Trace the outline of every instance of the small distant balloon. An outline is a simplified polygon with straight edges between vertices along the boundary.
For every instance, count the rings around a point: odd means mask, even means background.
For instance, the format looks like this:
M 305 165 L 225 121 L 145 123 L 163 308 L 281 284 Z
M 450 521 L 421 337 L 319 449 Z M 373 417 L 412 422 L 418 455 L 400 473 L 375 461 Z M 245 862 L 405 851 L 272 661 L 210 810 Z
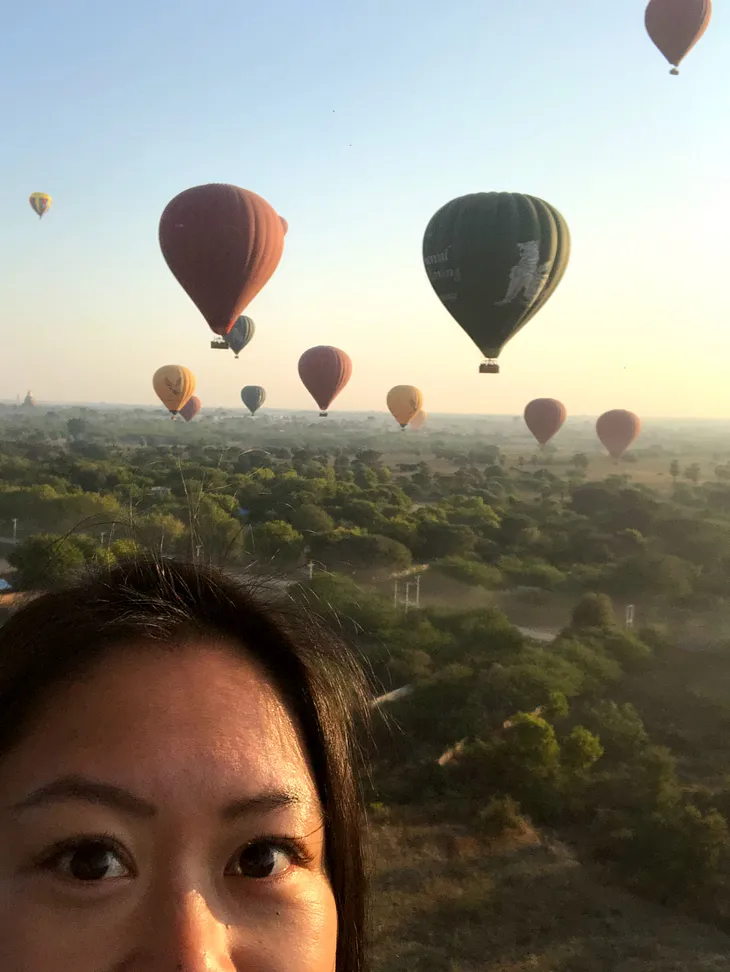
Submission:
M 326 417 L 329 408 L 334 400 L 349 382 L 352 372 L 352 363 L 350 358 L 343 350 L 330 346 L 317 346 L 305 351 L 299 359 L 298 368 L 300 379 L 319 407 L 321 417 Z
M 561 402 L 553 399 L 544 398 L 532 400 L 524 409 L 524 420 L 529 430 L 542 447 L 560 430 L 566 419 L 567 415 L 565 407 Z
M 283 217 L 280 217 L 281 222 L 283 230 L 285 237 L 288 232 L 288 224 L 287 220 Z
M 672 67 L 670 74 L 679 75 L 678 66 L 703 35 L 709 25 L 712 14 L 712 0 L 650 0 L 645 13 L 645 25 L 650 38 Z
M 266 200 L 251 191 L 227 184 L 208 184 L 187 189 L 172 199 L 163 211 L 159 226 L 159 241 L 162 253 L 172 273 L 196 305 L 214 333 L 223 336 L 229 332 L 237 318 L 266 284 L 276 269 L 282 256 L 284 241 L 284 228 L 280 217 Z
M 238 317 L 229 332 L 223 336 L 223 339 L 228 345 L 234 353 L 237 359 L 239 354 L 250 342 L 254 336 L 255 332 L 255 325 L 253 320 L 249 317 L 243 315 Z
M 188 368 L 178 365 L 167 365 L 158 369 L 153 376 L 153 388 L 163 404 L 171 413 L 174 417 L 192 396 L 195 389 L 195 378 L 193 374 Z
M 421 408 L 412 419 L 410 423 L 411 428 L 417 431 L 423 428 L 427 419 L 427 414 L 425 410 Z
M 45 193 L 35 192 L 30 195 L 29 200 L 30 206 L 39 217 L 40 219 L 50 209 L 52 202 L 52 197 Z
M 618 460 L 626 451 L 639 435 L 641 428 L 641 419 L 633 413 L 622 409 L 617 409 L 606 412 L 599 417 L 596 424 L 596 431 L 599 439 L 614 460 Z
M 400 425 L 402 430 L 406 428 L 423 406 L 423 397 L 419 389 L 411 385 L 399 385 L 392 388 L 387 395 L 387 405 L 392 415 Z
M 193 395 L 188 400 L 179 410 L 179 414 L 184 418 L 186 422 L 190 422 L 201 411 L 201 401 L 197 396 Z
M 266 390 L 261 386 L 244 386 L 241 391 L 241 398 L 243 403 L 253 416 L 264 403 L 266 398 Z

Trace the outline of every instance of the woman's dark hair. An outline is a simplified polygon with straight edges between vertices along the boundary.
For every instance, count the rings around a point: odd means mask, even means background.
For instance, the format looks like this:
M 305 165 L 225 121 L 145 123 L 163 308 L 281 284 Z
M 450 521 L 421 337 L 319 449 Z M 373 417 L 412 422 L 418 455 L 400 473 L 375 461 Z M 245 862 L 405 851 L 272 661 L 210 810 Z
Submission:
M 363 849 L 363 808 L 359 774 L 361 753 L 356 740 L 359 719 L 367 719 L 367 689 L 362 673 L 347 649 L 297 605 L 266 599 L 218 570 L 165 560 L 134 560 L 89 576 L 62 590 L 43 594 L 23 605 L 0 629 L 0 758 L 23 738 L 53 691 L 62 683 L 72 681 L 105 658 L 107 653 L 130 642 L 170 646 L 193 635 L 225 637 L 264 667 L 302 732 L 326 819 L 326 860 L 338 913 L 337 972 L 363 972 L 365 961 L 366 884 Z

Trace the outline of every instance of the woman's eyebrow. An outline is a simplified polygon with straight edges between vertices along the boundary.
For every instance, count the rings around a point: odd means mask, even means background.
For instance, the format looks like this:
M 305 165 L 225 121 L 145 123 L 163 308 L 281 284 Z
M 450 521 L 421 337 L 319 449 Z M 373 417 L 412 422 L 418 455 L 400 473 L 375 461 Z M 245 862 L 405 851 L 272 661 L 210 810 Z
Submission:
M 151 818 L 159 812 L 154 804 L 124 788 L 111 784 L 79 776 L 65 776 L 39 787 L 10 808 L 15 813 L 63 802 L 80 801 L 106 806 L 126 814 L 140 818 Z M 277 791 L 268 791 L 230 802 L 221 809 L 221 816 L 228 821 L 250 815 L 258 815 L 287 807 L 300 806 L 306 802 L 302 794 L 292 789 Z

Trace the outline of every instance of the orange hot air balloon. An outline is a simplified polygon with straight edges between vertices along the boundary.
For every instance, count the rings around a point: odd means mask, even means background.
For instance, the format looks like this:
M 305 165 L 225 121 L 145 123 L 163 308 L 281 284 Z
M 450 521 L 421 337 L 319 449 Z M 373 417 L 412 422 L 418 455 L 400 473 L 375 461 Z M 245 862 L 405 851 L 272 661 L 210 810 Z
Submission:
M 226 334 L 243 311 L 264 286 L 277 268 L 283 251 L 284 228 L 280 217 L 263 198 L 248 190 L 225 184 L 209 184 L 188 189 L 173 198 L 162 213 L 159 226 L 159 242 L 164 257 L 172 273 L 196 305 L 212 330 L 221 336 Z
M 702 36 L 709 25 L 712 13 L 711 0 L 650 0 L 645 13 L 645 25 L 651 40 L 672 66 L 670 73 L 677 76 L 680 63 Z
M 567 416 L 565 406 L 557 400 L 545 398 L 532 400 L 524 409 L 524 420 L 529 430 L 542 448 L 558 432 L 564 423 Z
M 201 411 L 201 401 L 197 396 L 193 395 L 188 400 L 180 409 L 179 412 L 186 422 L 190 422 Z
M 619 409 L 606 412 L 599 417 L 596 424 L 596 430 L 598 437 L 613 459 L 618 460 L 638 437 L 641 427 L 641 420 L 634 413 L 624 410 Z
M 195 377 L 189 369 L 179 365 L 167 365 L 158 369 L 153 376 L 153 388 L 165 407 L 175 416 L 191 397 L 195 389 Z
M 427 414 L 425 410 L 421 408 L 412 419 L 410 423 L 411 428 L 417 431 L 421 429 L 425 425 L 427 418 Z
M 411 385 L 399 385 L 392 388 L 387 394 L 387 405 L 392 415 L 400 425 L 404 430 L 423 406 L 423 396 L 419 389 Z
M 305 351 L 299 359 L 298 369 L 301 380 L 320 408 L 320 416 L 325 417 L 332 402 L 348 383 L 352 372 L 352 363 L 350 357 L 343 351 L 331 346 L 317 346 Z

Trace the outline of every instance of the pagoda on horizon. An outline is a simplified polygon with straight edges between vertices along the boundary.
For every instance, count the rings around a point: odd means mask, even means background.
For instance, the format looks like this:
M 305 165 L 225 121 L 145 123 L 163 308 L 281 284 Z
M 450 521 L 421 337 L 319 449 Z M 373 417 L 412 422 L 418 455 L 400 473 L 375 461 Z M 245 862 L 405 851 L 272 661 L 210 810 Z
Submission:
M 29 389 L 23 403 L 23 407 L 34 407 L 36 403 L 32 393 Z

